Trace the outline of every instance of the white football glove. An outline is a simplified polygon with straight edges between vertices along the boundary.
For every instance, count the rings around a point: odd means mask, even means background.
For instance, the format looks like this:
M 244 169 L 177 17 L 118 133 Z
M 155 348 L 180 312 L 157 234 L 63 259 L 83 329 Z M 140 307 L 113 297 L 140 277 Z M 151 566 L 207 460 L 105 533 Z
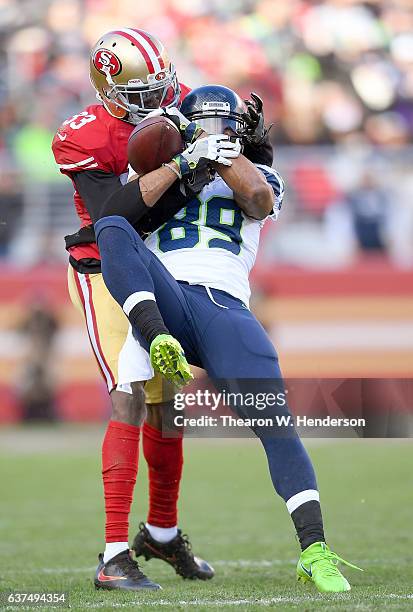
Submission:
M 231 159 L 237 158 L 241 152 L 241 145 L 239 139 L 233 141 L 226 135 L 221 134 L 219 135 L 212 135 L 197 140 L 180 154 L 173 158 L 178 165 L 182 176 L 184 176 L 195 170 L 201 160 L 213 161 L 226 166 L 232 166 Z

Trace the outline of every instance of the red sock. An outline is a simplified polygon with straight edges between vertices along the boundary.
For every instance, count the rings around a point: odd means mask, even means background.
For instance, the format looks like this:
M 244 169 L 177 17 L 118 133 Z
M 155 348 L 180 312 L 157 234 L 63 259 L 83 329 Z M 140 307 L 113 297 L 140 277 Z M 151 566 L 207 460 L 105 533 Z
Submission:
M 108 425 L 102 447 L 102 470 L 105 502 L 106 520 L 106 542 L 128 542 L 129 515 L 138 468 L 140 428 L 126 423 L 111 420 Z
M 177 525 L 177 504 L 183 464 L 183 443 L 182 436 L 177 438 L 163 438 L 161 431 L 145 423 L 142 428 L 143 438 L 143 453 L 148 464 L 149 482 L 149 510 L 147 522 L 151 525 L 163 528 L 169 528 Z

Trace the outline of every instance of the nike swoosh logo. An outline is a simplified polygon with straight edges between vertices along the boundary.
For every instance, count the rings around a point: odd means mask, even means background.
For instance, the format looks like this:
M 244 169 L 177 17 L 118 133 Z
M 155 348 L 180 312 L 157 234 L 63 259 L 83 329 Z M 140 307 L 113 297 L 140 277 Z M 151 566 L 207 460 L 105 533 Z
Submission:
M 108 576 L 103 573 L 103 570 L 101 570 L 98 575 L 97 579 L 100 581 L 106 581 L 123 580 L 127 580 L 127 577 L 117 576 Z
M 66 140 L 67 136 L 67 134 L 63 135 L 63 136 L 58 132 L 57 131 L 57 135 L 61 141 L 62 141 Z
M 301 563 L 300 562 L 301 567 L 306 574 L 310 577 L 312 577 L 311 567 L 310 565 L 310 570 L 309 570 Z

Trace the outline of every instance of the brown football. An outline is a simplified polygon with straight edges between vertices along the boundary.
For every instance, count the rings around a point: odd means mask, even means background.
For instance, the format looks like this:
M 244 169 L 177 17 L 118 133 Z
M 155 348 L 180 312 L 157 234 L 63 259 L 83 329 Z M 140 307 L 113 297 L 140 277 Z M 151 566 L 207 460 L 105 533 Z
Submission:
M 160 167 L 163 163 L 168 162 L 178 153 L 183 150 L 183 142 L 179 131 L 172 121 L 164 117 L 160 116 L 142 120 L 135 128 L 131 134 L 128 141 L 127 152 L 129 163 L 137 174 L 142 175 L 152 171 Z

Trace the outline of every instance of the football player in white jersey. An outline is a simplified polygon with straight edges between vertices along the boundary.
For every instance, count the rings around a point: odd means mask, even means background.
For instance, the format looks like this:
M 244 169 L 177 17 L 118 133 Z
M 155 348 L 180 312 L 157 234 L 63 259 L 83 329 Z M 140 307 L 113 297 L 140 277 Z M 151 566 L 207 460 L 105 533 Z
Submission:
M 102 271 L 106 285 L 134 326 L 134 311 L 143 300 L 156 300 L 167 328 L 180 342 L 190 363 L 204 368 L 219 388 L 240 393 L 261 393 L 261 397 L 272 398 L 284 389 L 276 351 L 265 331 L 248 308 L 250 292 L 248 277 L 256 256 L 261 228 L 269 217 L 276 217 L 280 210 L 284 192 L 283 180 L 273 168 L 252 164 L 242 153 L 242 140 L 248 127 L 245 123 L 245 105 L 235 92 L 223 86 L 205 86 L 194 90 L 186 96 L 179 111 L 167 111 L 168 116 L 178 117 L 180 127 L 194 121 L 209 135 L 199 139 L 166 165 L 179 180 L 194 172 L 212 169 L 213 179 L 172 218 L 150 235 L 144 243 L 126 219 L 117 215 L 104 217 L 94 225 L 102 260 Z M 339 592 L 349 590 L 350 585 L 337 567 L 338 556 L 326 546 L 318 489 L 312 464 L 294 428 L 290 426 L 288 406 L 281 402 L 275 406 L 268 400 L 259 415 L 270 419 L 272 426 L 257 425 L 251 428 L 264 446 L 274 488 L 283 499 L 292 518 L 302 550 L 297 569 L 298 579 L 313 582 L 320 592 Z M 241 418 L 252 415 L 234 402 L 233 409 Z M 139 329 L 133 328 L 135 339 L 146 347 Z M 285 417 L 284 425 L 280 425 L 280 417 Z

